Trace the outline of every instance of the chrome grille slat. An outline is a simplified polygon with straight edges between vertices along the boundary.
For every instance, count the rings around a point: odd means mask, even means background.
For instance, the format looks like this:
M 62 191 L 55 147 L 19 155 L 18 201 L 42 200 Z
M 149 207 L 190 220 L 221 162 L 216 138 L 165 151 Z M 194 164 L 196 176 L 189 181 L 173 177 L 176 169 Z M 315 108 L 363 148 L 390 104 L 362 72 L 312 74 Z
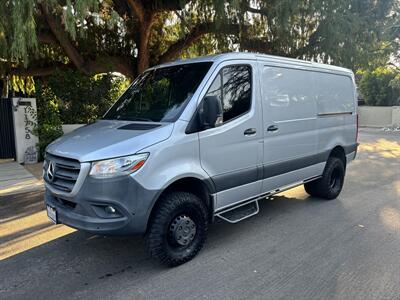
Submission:
M 80 168 L 73 167 L 63 164 L 56 163 L 58 164 L 56 165 L 65 169 L 72 170 L 80 170 Z
M 58 179 L 69 181 L 76 181 L 76 179 L 69 177 L 57 174 L 56 173 L 55 178 Z
M 72 180 L 76 181 L 79 173 L 73 172 L 72 172 L 68 169 L 69 170 L 61 169 L 57 169 L 55 175 L 58 179 L 59 178 L 67 180 Z M 57 166 L 59 166 L 58 164 Z
M 79 161 L 75 160 L 76 159 L 71 159 L 53 155 L 46 153 L 46 158 L 47 158 L 53 161 L 53 160 L 57 162 L 57 164 L 62 165 L 63 165 L 66 167 L 80 169 L 80 165 Z
M 61 164 L 57 163 L 57 167 L 58 166 L 65 169 L 70 170 L 78 170 L 81 169 L 73 166 L 69 166 L 64 164 Z
M 46 152 L 46 163 L 43 165 L 47 167 L 50 161 L 55 165 L 55 168 L 53 180 L 50 180 L 47 175 L 47 169 L 44 170 L 44 177 L 45 181 L 55 189 L 60 191 L 69 193 L 72 192 L 78 178 L 80 171 L 80 162 L 74 159 L 67 158 L 53 155 Z

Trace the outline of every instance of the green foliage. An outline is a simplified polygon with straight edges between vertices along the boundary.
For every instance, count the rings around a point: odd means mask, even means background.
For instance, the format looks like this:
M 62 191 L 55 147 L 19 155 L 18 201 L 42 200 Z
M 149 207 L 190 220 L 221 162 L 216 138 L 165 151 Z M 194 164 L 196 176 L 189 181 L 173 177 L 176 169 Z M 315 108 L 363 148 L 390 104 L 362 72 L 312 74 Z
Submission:
M 39 142 L 37 146 L 40 154 L 43 158 L 44 151 L 47 145 L 59 137 L 63 134 L 61 124 L 57 102 L 55 95 L 52 92 L 50 88 L 38 81 L 36 83 L 36 90 L 37 112 L 37 124 L 34 130 L 34 134 L 38 136 Z
M 16 0 L 12 1 L 4 0 L 0 0 L 0 57 L 5 57 L 17 62 L 22 62 L 27 66 L 29 54 L 37 51 L 38 47 L 36 32 L 35 14 L 37 14 L 35 0 Z
M 387 106 L 400 105 L 400 72 L 394 68 L 386 67 L 379 67 L 370 71 L 360 72 L 362 77 L 359 84 L 359 88 L 361 93 L 365 100 L 368 105 L 379 106 Z
M 179 56 L 187 57 L 236 50 L 246 50 L 272 54 L 318 60 L 352 68 L 366 68 L 370 61 L 377 58 L 387 61 L 390 54 L 397 53 L 398 46 L 400 4 L 399 0 L 320 0 L 310 1 L 288 0 L 204 0 L 190 1 L 179 0 L 175 1 L 158 1 L 144 6 L 148 8 L 170 2 L 179 2 L 181 9 L 158 11 L 149 39 L 149 49 L 150 65 L 156 64 L 159 57 L 175 42 L 189 33 L 196 24 L 214 24 L 214 29 L 195 40 L 195 43 L 181 49 Z M 43 9 L 49 11 L 72 39 L 84 61 L 104 56 L 124 56 L 131 57 L 133 63 L 137 57 L 140 26 L 129 1 L 93 0 L 0 0 L 0 57 L 7 61 L 7 68 L 16 63 L 30 64 L 34 62 L 41 66 L 57 61 L 71 62 L 56 43 L 42 47 L 42 43 L 38 45 L 38 33 L 51 31 L 43 16 Z M 236 32 L 229 29 L 233 23 L 240 29 Z M 0 62 L 0 74 L 4 73 Z
M 389 84 L 392 89 L 400 91 L 400 72 L 397 72 L 397 75 L 391 80 Z
M 122 77 L 117 77 L 110 74 L 101 75 L 90 77 L 83 75 L 76 71 L 59 72 L 53 77 L 46 81 L 35 80 L 35 96 L 37 100 L 37 125 L 33 133 L 39 137 L 39 142 L 38 147 L 42 156 L 47 145 L 59 137 L 63 134 L 61 124 L 87 123 L 92 122 L 102 116 L 111 105 L 122 93 L 128 87 L 128 81 Z
M 111 74 L 98 75 L 91 77 L 82 74 L 77 71 L 68 70 L 62 72 L 58 71 L 54 76 L 50 77 L 47 83 L 49 88 L 56 97 L 61 119 L 63 124 L 88 123 L 92 122 L 101 117 L 122 93 L 126 88 L 128 84 L 127 80 L 122 77 L 118 77 Z

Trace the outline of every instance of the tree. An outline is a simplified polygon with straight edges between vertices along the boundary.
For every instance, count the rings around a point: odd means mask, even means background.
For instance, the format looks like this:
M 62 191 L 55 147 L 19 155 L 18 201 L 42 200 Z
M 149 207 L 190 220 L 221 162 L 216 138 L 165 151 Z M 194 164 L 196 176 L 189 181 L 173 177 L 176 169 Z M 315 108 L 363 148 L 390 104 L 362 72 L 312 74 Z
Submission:
M 375 69 L 362 72 L 362 77 L 360 80 L 359 87 L 360 91 L 368 105 L 377 106 L 387 106 L 400 105 L 400 71 L 392 67 L 379 67 Z
M 76 69 L 87 75 L 109 72 L 119 72 L 133 79 L 150 66 L 172 60 L 177 58 L 236 50 L 244 50 L 330 62 L 352 68 L 365 64 L 373 57 L 382 56 L 386 58 L 392 53 L 396 53 L 395 35 L 398 31 L 399 5 L 398 0 L 317 0 L 313 1 L 283 0 L 232 0 L 228 1 L 212 0 L 102 0 L 0 0 L 0 76 L 48 76 L 58 69 Z

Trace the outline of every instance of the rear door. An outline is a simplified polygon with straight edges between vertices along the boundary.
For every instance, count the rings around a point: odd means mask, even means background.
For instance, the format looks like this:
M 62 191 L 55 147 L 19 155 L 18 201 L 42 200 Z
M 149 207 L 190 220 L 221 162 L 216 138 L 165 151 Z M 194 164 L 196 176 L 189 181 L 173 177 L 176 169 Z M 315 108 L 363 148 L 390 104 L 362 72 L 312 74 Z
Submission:
M 254 84 L 257 70 L 255 61 L 235 61 L 223 62 L 218 68 L 214 74 L 203 96 L 216 96 L 221 100 L 223 109 L 223 123 L 216 127 L 199 132 L 200 153 L 201 165 L 213 180 L 217 190 L 217 209 L 231 205 L 241 200 L 258 195 L 261 190 L 262 182 L 260 176 L 262 160 L 262 136 L 261 108 L 258 98 L 259 94 Z
M 318 162 L 317 151 L 317 112 L 312 72 L 295 66 L 282 66 L 261 64 L 262 74 L 261 78 L 262 94 L 264 143 L 263 180 L 262 192 L 267 192 L 296 182 L 312 176 L 316 172 L 320 172 L 307 167 Z

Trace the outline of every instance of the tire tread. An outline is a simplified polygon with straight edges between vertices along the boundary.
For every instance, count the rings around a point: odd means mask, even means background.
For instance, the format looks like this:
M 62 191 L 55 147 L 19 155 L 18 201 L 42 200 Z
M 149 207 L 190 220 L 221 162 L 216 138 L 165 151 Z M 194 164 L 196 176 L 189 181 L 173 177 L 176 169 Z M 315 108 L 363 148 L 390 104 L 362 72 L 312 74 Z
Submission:
M 202 248 L 206 240 L 208 226 L 207 209 L 203 201 L 193 194 L 185 192 L 172 192 L 161 197 L 159 205 L 155 209 L 155 211 L 151 218 L 148 230 L 146 234 L 146 246 L 151 257 L 170 267 L 176 266 L 184 263 L 195 257 Z M 172 215 L 176 210 L 186 205 L 195 206 L 199 211 L 204 221 L 202 225 L 204 230 L 200 230 L 199 244 L 195 248 L 195 249 L 188 254 L 177 257 L 169 254 L 164 245 L 164 238 L 165 226 L 168 226 Z
M 340 158 L 334 157 L 329 157 L 324 170 L 322 177 L 318 179 L 304 184 L 305 191 L 310 195 L 328 200 L 335 199 L 340 194 L 343 184 L 345 173 L 345 167 L 343 162 Z M 340 168 L 343 175 L 341 180 L 342 182 L 340 187 L 338 191 L 334 191 L 330 188 L 329 183 L 330 179 L 330 175 L 332 171 L 336 166 Z

